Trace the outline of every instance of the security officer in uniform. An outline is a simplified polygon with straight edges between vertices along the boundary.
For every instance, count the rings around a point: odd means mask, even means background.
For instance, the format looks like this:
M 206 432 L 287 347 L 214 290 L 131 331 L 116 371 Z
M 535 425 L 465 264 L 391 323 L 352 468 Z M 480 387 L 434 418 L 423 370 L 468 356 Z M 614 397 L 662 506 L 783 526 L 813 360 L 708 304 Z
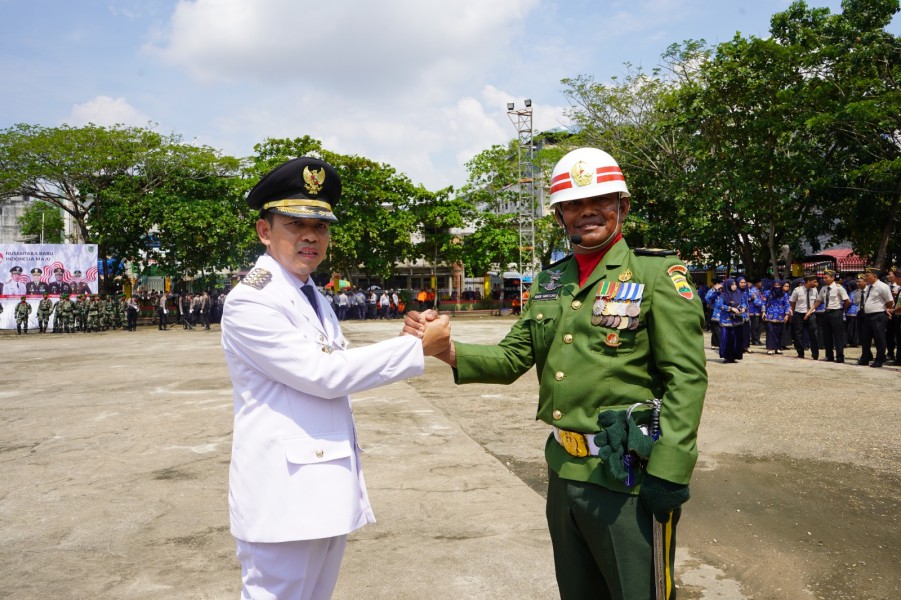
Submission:
M 850 298 L 845 288 L 835 282 L 837 273 L 831 269 L 824 269 L 824 284 L 819 291 L 815 306 L 824 308 L 824 313 L 821 320 L 826 362 L 844 363 L 845 329 L 843 317 L 844 312 L 851 304 Z
M 332 166 L 318 159 L 305 157 L 287 161 L 262 178 L 246 197 L 250 208 L 261 212 L 255 229 L 266 250 L 250 273 L 227 295 L 222 320 L 222 344 L 234 390 L 235 412 L 229 482 L 230 529 L 237 541 L 237 555 L 242 567 L 243 598 L 328 599 L 334 589 L 348 534 L 374 519 L 363 480 L 349 395 L 423 373 L 424 356 L 446 350 L 449 342 L 448 319 L 438 322 L 421 337 L 400 336 L 361 348 L 350 349 L 334 315 L 310 278 L 327 253 L 330 223 L 338 220 L 332 211 L 341 196 L 341 180 Z
M 511 383 L 535 366 L 539 381 L 538 419 L 548 424 L 550 433 L 545 448 L 549 477 L 546 512 L 554 552 L 557 582 L 562 599 L 608 598 L 646 600 L 654 597 L 655 583 L 652 543 L 652 518 L 666 524 L 669 555 L 664 561 L 666 597 L 672 597 L 675 531 L 697 456 L 696 440 L 707 383 L 703 337 L 703 307 L 689 281 L 686 266 L 669 251 L 630 249 L 620 233 L 630 207 L 630 196 L 621 170 L 609 153 L 585 147 L 564 155 L 553 171 L 550 202 L 557 219 L 574 245 L 574 254 L 539 273 L 521 317 L 498 346 L 453 343 L 448 353 L 437 356 L 454 367 L 455 383 Z M 659 399 L 659 439 L 652 443 L 637 427 L 643 424 L 653 429 L 652 409 L 643 402 Z M 411 327 L 426 314 L 410 313 L 404 324 Z

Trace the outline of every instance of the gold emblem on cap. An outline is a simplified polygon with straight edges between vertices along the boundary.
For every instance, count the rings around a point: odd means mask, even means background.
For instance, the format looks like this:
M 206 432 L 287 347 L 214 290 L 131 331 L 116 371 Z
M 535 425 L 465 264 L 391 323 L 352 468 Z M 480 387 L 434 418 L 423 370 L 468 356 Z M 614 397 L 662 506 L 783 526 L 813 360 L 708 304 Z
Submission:
M 633 275 L 632 271 L 627 269 L 619 274 L 617 279 L 621 282 L 625 282 L 629 281 L 632 277 Z
M 592 183 L 592 173 L 587 163 L 583 161 L 579 161 L 571 168 L 570 173 L 571 177 L 576 184 L 581 187 L 588 185 Z
M 303 177 L 306 184 L 306 188 L 309 193 L 313 195 L 318 195 L 326 179 L 326 174 L 324 168 L 320 168 L 317 172 L 316 170 L 311 171 L 308 166 L 304 166 Z

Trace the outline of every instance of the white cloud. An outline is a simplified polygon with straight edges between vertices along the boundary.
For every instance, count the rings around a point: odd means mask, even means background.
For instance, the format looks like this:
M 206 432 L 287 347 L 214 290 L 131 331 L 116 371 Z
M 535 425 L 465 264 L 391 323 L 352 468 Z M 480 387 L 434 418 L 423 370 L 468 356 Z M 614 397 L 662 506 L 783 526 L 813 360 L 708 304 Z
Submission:
M 148 116 L 128 103 L 126 99 L 121 97 L 117 98 L 102 95 L 94 98 L 84 103 L 74 105 L 69 117 L 64 121 L 70 125 L 81 126 L 90 123 L 103 126 L 110 126 L 120 124 L 131 126 L 146 126 L 150 120 Z
M 419 96 L 471 80 L 492 67 L 522 25 L 522 21 L 539 0 L 495 0 L 489 3 L 481 0 L 385 0 L 378 2 L 306 2 L 294 0 L 202 0 L 182 1 L 177 5 L 164 36 L 144 48 L 201 80 L 215 82 L 255 81 L 264 85 L 277 85 L 283 82 L 300 82 L 316 88 L 379 95 L 404 89 Z

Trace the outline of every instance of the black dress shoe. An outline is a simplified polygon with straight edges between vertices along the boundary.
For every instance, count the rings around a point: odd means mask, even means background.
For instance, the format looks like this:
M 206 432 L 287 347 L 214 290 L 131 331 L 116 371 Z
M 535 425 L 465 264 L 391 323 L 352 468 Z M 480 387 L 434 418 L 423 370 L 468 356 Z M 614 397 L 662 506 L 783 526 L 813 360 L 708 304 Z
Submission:
M 869 364 L 867 363 L 869 362 L 860 360 L 855 363 L 859 366 L 865 366 Z
M 839 358 L 834 360 L 835 363 L 843 363 L 845 362 L 844 358 Z
M 883 363 L 881 362 L 875 361 L 869 365 L 870 367 L 875 368 L 879 368 L 883 367 Z

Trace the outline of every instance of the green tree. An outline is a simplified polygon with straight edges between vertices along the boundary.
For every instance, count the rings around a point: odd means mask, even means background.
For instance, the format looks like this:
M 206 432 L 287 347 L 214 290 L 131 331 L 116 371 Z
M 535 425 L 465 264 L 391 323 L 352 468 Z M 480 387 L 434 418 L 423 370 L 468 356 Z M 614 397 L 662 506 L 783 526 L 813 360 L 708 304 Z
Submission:
M 246 236 L 235 236 L 242 207 L 236 159 L 221 156 L 216 150 L 183 144 L 179 135 L 164 136 L 147 129 L 118 126 L 108 128 L 91 125 L 77 128 L 66 126 L 51 128 L 29 125 L 18 125 L 0 132 L 0 195 L 8 196 L 25 193 L 69 213 L 78 228 L 78 238 L 85 243 L 97 243 L 100 256 L 141 263 L 156 259 L 170 274 L 201 272 L 206 269 L 236 264 Z M 147 244 L 148 232 L 165 232 L 162 246 L 157 250 Z M 117 273 L 103 272 L 108 287 Z M 227 182 L 237 181 L 233 190 Z
M 18 220 L 22 234 L 34 243 L 58 244 L 63 242 L 64 222 L 58 208 L 41 201 L 37 201 L 28 206 Z
M 342 178 L 342 197 L 334 209 L 339 221 L 333 225 L 328 256 L 319 269 L 323 272 L 336 272 L 348 277 L 363 277 L 370 281 L 376 279 L 382 282 L 393 274 L 395 265 L 405 259 L 416 257 L 418 253 L 411 238 L 416 228 L 416 217 L 419 207 L 432 204 L 437 196 L 416 184 L 389 165 L 358 156 L 348 156 L 326 150 L 320 142 L 308 136 L 293 139 L 268 139 L 256 147 L 250 172 L 255 176 L 262 175 L 283 162 L 301 156 L 315 156 L 330 163 Z
M 822 175 L 811 182 L 811 195 L 819 207 L 826 226 L 822 233 L 831 241 L 850 239 L 859 254 L 873 257 L 878 266 L 885 266 L 891 256 L 900 257 L 901 243 L 893 242 L 901 208 L 901 51 L 901 40 L 884 30 L 899 11 L 899 0 L 844 0 L 842 13 L 833 15 L 826 9 L 808 7 L 804 2 L 796 2 L 785 11 L 774 15 L 771 28 L 775 40 L 798 53 L 806 84 L 796 101 L 812 109 L 805 126 L 813 137 L 810 150 L 827 166 Z

